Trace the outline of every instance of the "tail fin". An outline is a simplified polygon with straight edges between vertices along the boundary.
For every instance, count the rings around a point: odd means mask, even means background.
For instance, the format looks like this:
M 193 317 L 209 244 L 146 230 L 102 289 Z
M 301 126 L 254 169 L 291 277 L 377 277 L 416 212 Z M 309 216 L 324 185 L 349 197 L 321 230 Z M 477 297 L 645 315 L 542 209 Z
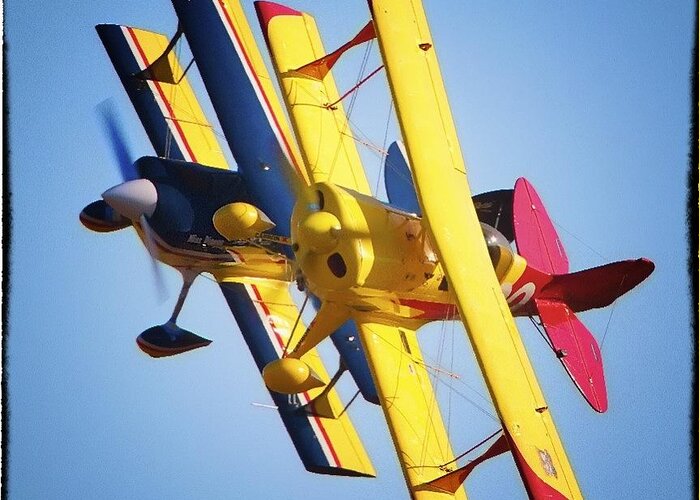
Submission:
M 539 316 L 552 346 L 572 380 L 592 407 L 599 412 L 605 412 L 608 405 L 601 351 L 595 338 L 574 313 L 594 308 L 605 307 L 646 279 L 654 269 L 654 264 L 646 258 L 616 262 L 574 273 L 569 273 L 569 263 L 562 244 L 542 202 L 534 188 L 526 179 L 520 178 L 516 182 L 513 194 L 513 221 L 515 241 L 519 254 L 527 260 L 530 275 L 545 276 L 534 298 L 536 312 Z
M 533 186 L 524 178 L 519 178 L 516 182 L 513 197 L 513 221 L 516 245 L 519 253 L 533 266 L 540 270 L 553 274 L 564 274 L 569 272 L 569 262 L 560 240 L 551 220 L 546 211 L 543 204 Z
M 573 381 L 591 406 L 598 412 L 605 412 L 607 408 L 607 398 L 601 352 L 596 339 L 578 319 L 574 313 L 590 309 L 608 306 L 616 299 L 639 284 L 650 275 L 655 265 L 647 259 L 637 259 L 613 263 L 574 273 L 552 276 L 551 280 L 535 298 L 536 309 L 553 348 Z

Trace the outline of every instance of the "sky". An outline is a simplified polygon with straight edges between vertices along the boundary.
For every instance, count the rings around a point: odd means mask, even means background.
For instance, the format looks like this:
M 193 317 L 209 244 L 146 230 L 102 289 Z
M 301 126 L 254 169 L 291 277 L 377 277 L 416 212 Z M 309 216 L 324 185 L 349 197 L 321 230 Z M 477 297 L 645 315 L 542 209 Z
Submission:
M 406 490 L 380 409 L 358 400 L 348 409 L 379 474 L 375 480 L 312 475 L 303 470 L 275 412 L 252 404 L 271 402 L 217 285 L 202 277 L 195 282 L 179 320 L 180 325 L 215 341 L 209 347 L 173 358 L 153 360 L 139 351 L 133 339 L 146 328 L 166 321 L 177 297 L 180 279 L 174 270 L 163 268 L 169 297 L 159 298 L 148 255 L 132 230 L 108 234 L 90 233 L 77 221 L 80 210 L 120 180 L 94 109 L 103 99 L 113 99 L 129 129 L 129 143 L 139 156 L 153 153 L 93 28 L 103 22 L 123 23 L 173 34 L 177 21 L 167 0 L 47 2 L 7 0 L 5 6 L 6 103 L 11 221 L 9 320 L 4 326 L 8 432 L 5 436 L 7 498 L 220 499 L 226 498 L 389 499 L 406 497 Z M 580 315 L 602 345 L 611 408 L 602 416 L 589 409 L 530 322 L 519 320 L 520 330 L 584 495 L 589 498 L 691 498 L 691 430 L 692 366 L 695 344 L 689 322 L 693 305 L 687 270 L 686 180 L 688 171 L 691 57 L 696 6 L 691 2 L 489 2 L 425 0 L 426 9 L 474 192 L 512 187 L 517 177 L 526 176 L 536 187 L 558 229 L 574 271 L 626 258 L 648 257 L 657 265 L 651 278 L 607 309 Z M 461 325 L 438 322 L 419 335 L 428 359 L 451 359 L 450 369 L 461 376 L 449 391 L 441 383 L 439 393 L 455 450 L 464 451 L 497 429 L 494 412 Z M 370 17 L 364 1 L 321 2 L 290 0 L 290 5 L 314 14 L 329 51 L 353 36 Z M 385 82 L 381 73 L 361 89 L 350 119 L 376 145 L 397 138 Z M 478 467 L 466 484 L 470 499 L 526 498 L 512 460 L 503 455 Z M 334 70 L 341 91 L 357 81 L 363 49 L 357 49 Z M 369 151 L 362 152 L 369 178 L 381 199 L 380 159 Z M 346 402 L 355 392 L 351 380 L 341 380 L 340 392 Z M 256 36 L 260 33 L 249 1 L 244 5 Z M 381 64 L 374 45 L 366 72 Z M 330 366 L 335 365 L 332 349 L 322 347 Z

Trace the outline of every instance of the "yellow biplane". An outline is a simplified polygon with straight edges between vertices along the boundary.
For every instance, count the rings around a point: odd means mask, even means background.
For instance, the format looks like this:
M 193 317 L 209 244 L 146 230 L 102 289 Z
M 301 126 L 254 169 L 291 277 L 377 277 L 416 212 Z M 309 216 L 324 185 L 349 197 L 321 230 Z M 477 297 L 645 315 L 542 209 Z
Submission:
M 311 472 L 355 476 L 374 476 L 373 467 L 334 387 L 340 374 L 349 369 L 365 400 L 381 404 L 411 498 L 467 498 L 462 484 L 474 467 L 490 457 L 510 451 L 530 498 L 583 498 L 512 316 L 539 316 L 552 350 L 592 409 L 603 413 L 608 407 L 600 346 L 574 313 L 608 305 L 644 280 L 654 269 L 647 259 L 628 260 L 570 274 L 566 254 L 536 190 L 526 179 L 519 179 L 513 189 L 472 196 L 428 25 L 420 0 L 369 0 L 371 19 L 354 38 L 331 53 L 325 52 L 313 16 L 272 2 L 256 2 L 256 8 L 296 139 L 292 137 L 241 7 L 234 1 L 172 1 L 180 23 L 174 39 L 126 26 L 102 25 L 97 30 L 158 155 L 132 162 L 113 117 L 106 120 L 124 180 L 82 211 L 81 220 L 90 230 L 111 231 L 133 226 L 154 258 L 181 270 L 184 285 L 170 321 L 141 333 L 136 342 L 151 357 L 176 355 L 209 345 L 209 341 L 175 324 L 193 279 L 208 272 L 218 281 L 303 463 Z M 462 320 L 503 428 L 482 455 L 461 467 L 452 447 L 418 342 L 418 329 L 433 320 Z M 403 139 L 390 147 L 386 158 L 400 175 L 387 179 L 388 204 L 373 197 L 359 156 L 331 68 L 352 47 L 377 38 Z M 186 36 L 239 171 L 231 171 L 189 84 L 173 49 L 181 35 Z M 295 283 L 319 304 L 315 319 L 306 327 L 288 289 Z M 341 358 L 339 371 L 330 378 L 315 348 L 330 335 Z

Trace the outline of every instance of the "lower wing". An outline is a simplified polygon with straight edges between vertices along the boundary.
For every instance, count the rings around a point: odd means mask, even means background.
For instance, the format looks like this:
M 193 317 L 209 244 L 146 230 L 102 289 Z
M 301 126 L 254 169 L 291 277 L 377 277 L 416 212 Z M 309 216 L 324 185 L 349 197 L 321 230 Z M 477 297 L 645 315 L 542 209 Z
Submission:
M 375 476 L 375 471 L 344 406 L 335 390 L 326 386 L 295 395 L 286 395 L 270 392 L 292 441 L 306 469 L 315 473 L 351 476 Z M 301 321 L 297 322 L 299 312 L 290 295 L 288 282 L 255 278 L 225 278 L 220 281 L 220 286 L 257 365 L 260 371 L 270 362 L 281 357 L 292 331 L 297 339 L 302 335 L 306 327 Z M 322 361 L 315 349 L 304 355 L 304 360 L 321 380 L 327 383 L 330 379 Z
M 441 493 L 440 497 L 467 499 L 463 488 L 459 488 L 452 495 L 427 483 L 455 469 L 454 457 L 435 394 L 426 369 L 415 331 L 371 322 L 363 322 L 359 320 L 358 325 L 362 342 L 403 472 L 413 498 L 434 498 L 436 493 Z
M 96 26 L 97 32 L 158 156 L 188 161 L 225 169 L 228 165 L 213 129 L 206 117 L 185 75 L 186 69 L 182 68 L 172 46 L 164 35 L 127 26 L 106 24 Z

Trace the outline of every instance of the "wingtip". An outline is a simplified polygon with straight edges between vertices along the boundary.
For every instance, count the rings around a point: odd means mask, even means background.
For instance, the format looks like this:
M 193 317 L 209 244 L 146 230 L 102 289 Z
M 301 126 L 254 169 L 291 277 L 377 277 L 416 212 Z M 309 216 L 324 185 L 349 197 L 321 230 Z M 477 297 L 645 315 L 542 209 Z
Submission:
M 262 0 L 253 2 L 262 28 L 265 34 L 267 34 L 267 28 L 270 21 L 275 17 L 284 15 L 289 16 L 301 16 L 302 12 L 296 10 L 278 3 Z
M 111 23 L 101 23 L 94 26 L 98 36 L 102 37 L 107 34 L 113 30 L 120 29 L 121 27 L 120 25 Z
M 644 258 L 639 258 L 637 261 L 642 269 L 646 272 L 645 278 L 652 274 L 655 269 L 655 263 L 649 259 L 642 257 Z

